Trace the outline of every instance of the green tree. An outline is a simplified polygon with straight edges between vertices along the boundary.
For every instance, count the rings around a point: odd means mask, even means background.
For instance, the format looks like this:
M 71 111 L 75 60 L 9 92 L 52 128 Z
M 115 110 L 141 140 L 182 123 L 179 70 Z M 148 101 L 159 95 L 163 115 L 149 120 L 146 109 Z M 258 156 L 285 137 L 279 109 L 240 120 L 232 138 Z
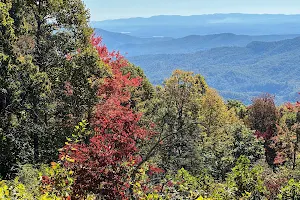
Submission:
M 164 87 L 157 86 L 156 91 L 156 96 L 149 102 L 148 102 L 144 111 L 146 117 L 149 117 L 156 125 L 156 131 L 159 133 L 157 138 L 153 139 L 154 145 L 149 150 L 147 155 L 154 152 L 158 153 L 161 166 L 167 170 L 176 171 L 182 168 L 184 168 L 189 171 L 193 168 L 195 158 L 194 153 L 200 131 L 198 123 L 199 101 L 200 97 L 205 93 L 208 87 L 204 79 L 201 75 L 195 75 L 192 73 L 179 70 L 175 70 L 169 79 L 165 80 Z
M 280 108 L 280 117 L 279 122 L 277 128 L 277 135 L 276 139 L 278 140 L 279 145 L 276 146 L 277 152 L 278 150 L 277 156 L 274 160 L 282 160 L 286 162 L 285 164 L 291 167 L 289 168 L 295 169 L 297 164 L 297 160 L 299 148 L 300 136 L 300 120 L 297 116 L 299 115 L 300 111 L 300 107 L 295 104 L 287 103 Z
M 9 13 L 9 12 L 12 7 L 12 5 L 10 1 L 0 2 L 0 42 L 1 40 L 0 48 L 1 62 L 3 61 L 3 56 L 6 55 L 10 55 L 12 52 L 12 46 L 15 39 L 15 35 L 13 23 L 14 22 Z M 2 67 L 2 62 L 1 65 L 1 71 L 3 70 Z
M 252 167 L 248 158 L 244 156 L 241 156 L 238 160 L 235 166 L 232 170 L 232 172 L 228 175 L 227 182 L 229 188 L 231 188 L 234 193 L 234 198 L 239 199 L 243 197 L 256 197 L 258 198 L 262 196 L 265 191 L 265 188 L 263 184 L 262 172 L 262 168 L 260 166 L 256 166 Z
M 91 119 L 93 106 L 97 102 L 96 91 L 102 77 L 109 74 L 104 64 L 99 58 L 94 45 L 98 44 L 96 39 L 91 38 L 92 30 L 88 25 L 88 14 L 81 0 L 21 0 L 19 1 L 9 1 L 1 2 L 1 33 L 0 37 L 1 41 L 0 54 L 1 67 L 0 71 L 1 111 L 1 127 L 0 131 L 2 144 L 0 150 L 1 161 L 0 166 L 2 176 L 6 176 L 18 164 L 48 162 L 58 157 L 57 149 L 63 146 L 67 136 L 71 136 L 74 126 L 83 119 Z
M 245 121 L 247 117 L 248 113 L 247 107 L 240 101 L 236 100 L 228 100 L 227 102 L 227 106 L 229 110 L 232 109 L 234 110 L 237 116 L 241 119 Z
M 250 129 L 243 125 L 232 125 L 234 126 L 230 126 L 228 132 L 230 132 L 233 136 L 234 140 L 233 145 L 233 154 L 236 161 L 240 156 L 244 155 L 245 156 L 253 163 L 260 159 L 264 153 L 263 142 L 263 141 L 256 138 L 256 137 Z
M 279 196 L 278 194 L 278 199 L 283 200 L 295 199 L 299 199 L 300 197 L 300 183 L 294 180 L 295 179 L 290 179 L 287 185 L 282 188 L 281 188 Z
M 224 180 L 227 172 L 230 171 L 235 159 L 233 153 L 233 148 L 234 138 L 232 133 L 229 128 L 231 125 L 241 123 L 235 115 L 235 114 L 232 110 L 228 110 L 225 104 L 222 99 L 214 89 L 208 89 L 199 102 L 200 108 L 198 114 L 198 119 L 200 126 L 200 130 L 199 135 L 200 139 L 198 142 L 198 146 L 196 154 L 199 168 L 198 170 L 206 170 L 216 178 Z
M 133 88 L 131 92 L 131 98 L 130 103 L 131 107 L 135 109 L 137 111 L 144 112 L 146 104 L 150 102 L 155 95 L 155 89 L 146 76 L 141 68 L 129 63 L 130 64 L 126 67 L 122 68 L 123 75 L 124 74 L 130 74 L 130 78 L 134 78 L 138 77 L 142 78 L 142 82 L 139 87 Z

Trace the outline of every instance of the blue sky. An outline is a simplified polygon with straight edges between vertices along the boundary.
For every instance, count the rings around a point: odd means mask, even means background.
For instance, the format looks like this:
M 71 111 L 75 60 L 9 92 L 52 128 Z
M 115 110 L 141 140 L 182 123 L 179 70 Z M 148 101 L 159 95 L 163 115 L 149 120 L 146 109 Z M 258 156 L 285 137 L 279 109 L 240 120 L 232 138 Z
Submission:
M 193 15 L 219 13 L 255 13 L 286 14 L 300 14 L 300 0 L 83 0 L 88 8 L 90 9 L 91 16 L 91 20 L 97 20 L 114 19 L 136 17 L 147 17 L 155 15 Z

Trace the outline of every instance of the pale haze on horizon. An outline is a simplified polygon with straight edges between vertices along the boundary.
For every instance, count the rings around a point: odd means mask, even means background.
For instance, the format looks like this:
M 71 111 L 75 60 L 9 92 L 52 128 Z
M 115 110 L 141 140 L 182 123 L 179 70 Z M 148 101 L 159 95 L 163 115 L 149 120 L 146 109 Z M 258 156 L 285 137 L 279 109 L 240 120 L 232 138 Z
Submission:
M 158 15 L 199 15 L 203 14 L 226 13 L 272 14 L 300 14 L 300 0 L 124 0 L 87 0 L 83 0 L 86 6 L 90 11 L 92 21 L 98 21 L 110 19 L 115 19 L 137 17 L 148 17 Z

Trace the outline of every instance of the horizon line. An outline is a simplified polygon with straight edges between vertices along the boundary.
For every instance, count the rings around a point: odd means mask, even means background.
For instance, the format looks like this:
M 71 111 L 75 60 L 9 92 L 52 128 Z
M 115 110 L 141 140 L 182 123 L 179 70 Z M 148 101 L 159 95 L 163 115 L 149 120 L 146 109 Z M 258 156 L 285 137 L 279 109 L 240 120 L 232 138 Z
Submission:
M 232 12 L 234 13 L 216 13 L 198 14 L 187 15 L 173 14 L 162 14 L 158 15 L 144 16 L 126 17 L 122 18 L 102 19 L 104 20 L 90 20 L 90 22 L 98 22 L 107 21 L 120 20 L 137 19 L 149 19 L 153 17 L 166 16 L 175 16 L 188 17 L 197 16 L 214 15 L 228 15 L 232 14 L 247 15 L 282 15 L 287 16 L 300 15 L 300 13 L 289 13 L 291 14 L 285 13 L 238 13 Z

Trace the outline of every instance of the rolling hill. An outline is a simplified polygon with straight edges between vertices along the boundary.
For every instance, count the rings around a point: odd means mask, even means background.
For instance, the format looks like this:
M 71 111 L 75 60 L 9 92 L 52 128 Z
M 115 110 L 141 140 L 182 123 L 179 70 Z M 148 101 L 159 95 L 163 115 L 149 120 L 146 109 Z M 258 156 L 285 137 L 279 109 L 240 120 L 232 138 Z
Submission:
M 127 56 L 133 56 L 151 54 L 162 54 L 167 53 L 171 54 L 186 53 L 193 53 L 201 50 L 205 50 L 218 47 L 233 46 L 238 46 L 243 47 L 253 41 L 277 41 L 281 40 L 294 38 L 300 35 L 265 35 L 257 36 L 241 35 L 237 35 L 229 33 L 225 33 L 209 35 L 192 35 L 181 38 L 169 38 L 163 37 L 141 38 L 120 33 L 116 33 L 107 31 L 102 29 L 95 29 L 96 35 L 101 36 L 104 42 L 110 50 L 119 50 L 123 54 L 127 53 Z
M 295 101 L 300 90 L 300 37 L 297 38 L 273 42 L 252 42 L 244 47 L 221 47 L 195 53 L 181 54 L 169 54 L 147 55 L 137 56 L 127 58 L 134 64 L 142 67 L 150 80 L 155 84 L 161 84 L 165 78 L 169 77 L 174 69 L 180 69 L 192 71 L 202 74 L 206 78 L 208 83 L 213 87 L 219 90 L 222 95 L 227 99 L 239 99 L 249 104 L 251 98 L 260 94 L 266 92 L 276 95 L 276 99 L 279 104 L 285 101 Z

